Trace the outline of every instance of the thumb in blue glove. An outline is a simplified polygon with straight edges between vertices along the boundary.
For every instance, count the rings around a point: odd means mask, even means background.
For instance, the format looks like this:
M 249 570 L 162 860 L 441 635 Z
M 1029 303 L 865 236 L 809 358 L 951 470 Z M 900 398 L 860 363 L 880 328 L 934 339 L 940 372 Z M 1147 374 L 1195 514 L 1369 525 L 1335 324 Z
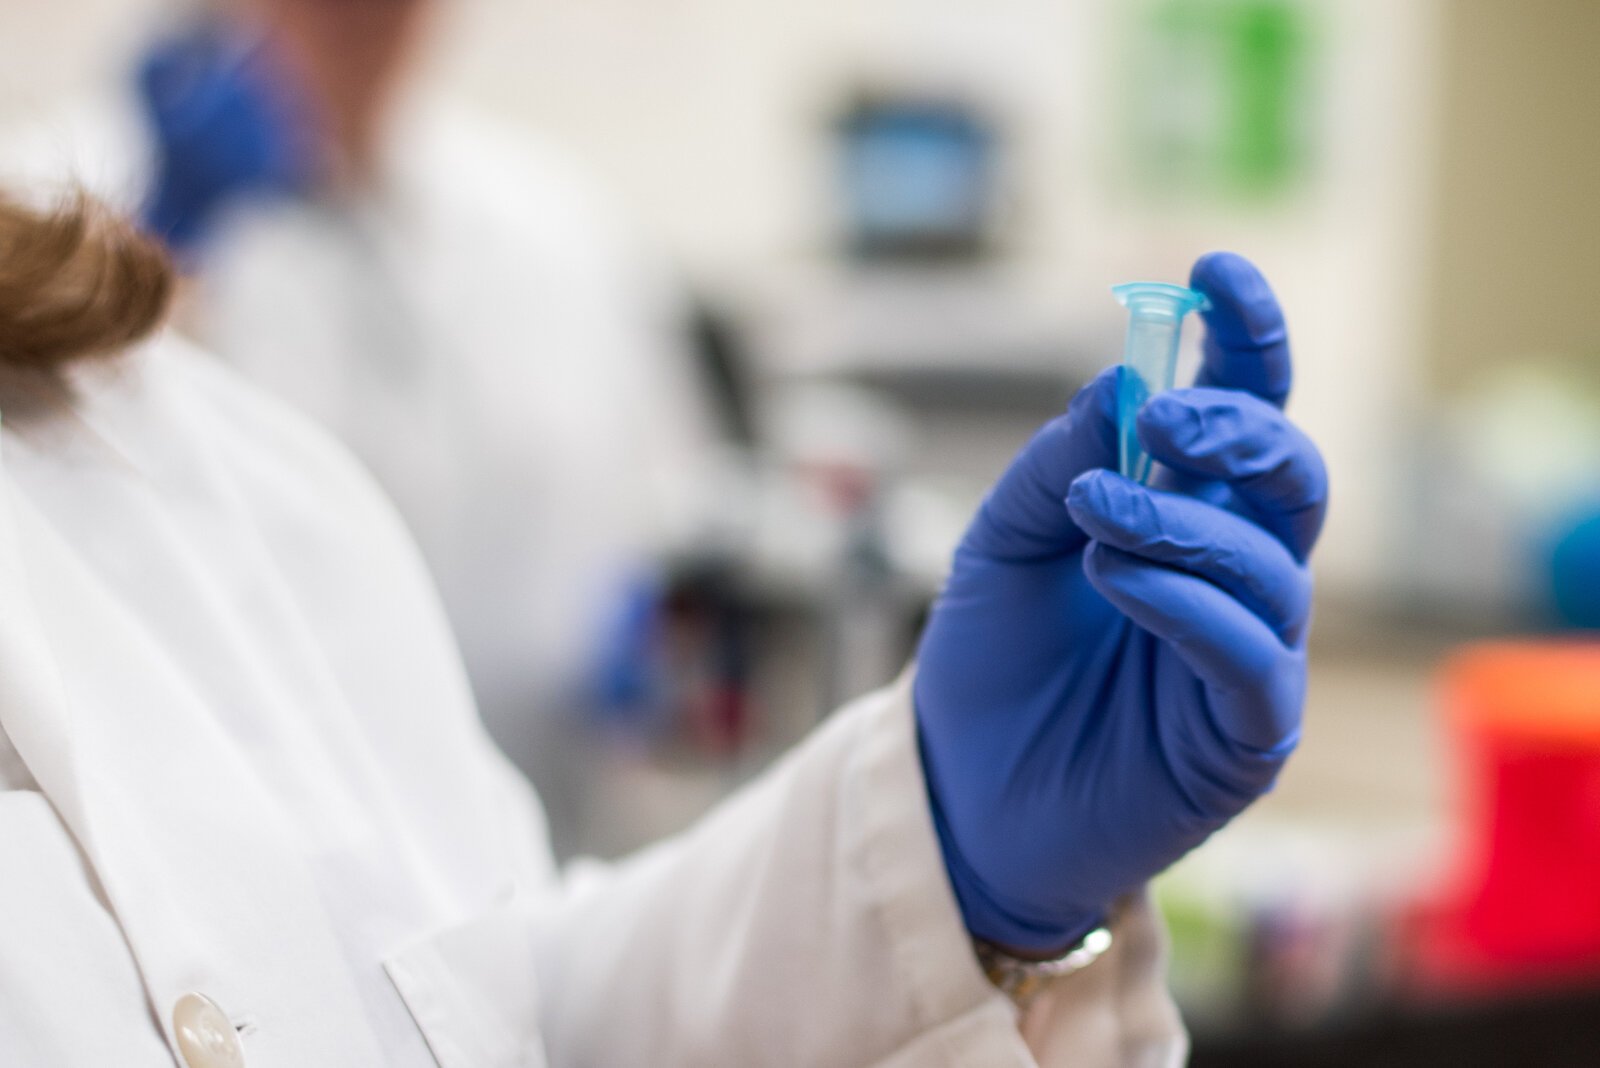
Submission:
M 1150 489 L 1116 475 L 1116 369 L 1098 378 L 1026 446 L 985 501 L 955 554 L 953 571 L 921 641 L 913 698 L 936 830 L 962 915 L 972 934 L 1022 953 L 1057 953 L 1103 919 L 1110 905 L 1188 852 L 1268 789 L 1299 737 L 1312 584 L 1306 563 L 1325 514 L 1326 474 L 1316 447 L 1281 413 L 1292 373 L 1282 313 L 1265 281 L 1247 261 L 1225 252 L 1200 259 L 1190 281 L 1212 301 L 1200 386 L 1159 395 L 1141 412 L 1137 432 L 1168 475 Z
M 155 46 L 141 63 L 137 85 L 156 142 L 154 182 L 143 211 L 145 225 L 182 257 L 189 257 L 203 243 L 220 207 L 240 194 L 287 194 L 304 190 L 314 178 L 318 139 L 308 106 L 283 73 L 275 68 L 262 39 L 246 40 L 242 31 L 212 21 Z

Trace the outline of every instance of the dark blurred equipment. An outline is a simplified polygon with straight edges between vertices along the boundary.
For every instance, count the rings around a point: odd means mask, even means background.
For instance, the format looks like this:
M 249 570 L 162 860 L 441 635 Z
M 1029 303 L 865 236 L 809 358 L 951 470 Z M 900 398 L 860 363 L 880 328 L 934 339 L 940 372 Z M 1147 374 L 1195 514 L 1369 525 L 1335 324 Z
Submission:
M 742 585 L 736 561 L 709 555 L 681 566 L 672 578 L 665 599 L 665 634 L 670 652 L 671 678 L 670 695 L 674 718 L 700 752 L 731 760 L 739 755 L 752 727 L 751 652 L 753 607 L 748 593 Z
M 775 380 L 842 383 L 865 389 L 906 415 L 919 440 L 904 475 L 971 481 L 975 492 L 1002 468 L 1018 442 L 1062 409 L 1071 394 L 1115 353 L 1114 317 L 1087 320 L 1057 294 L 1022 285 L 1024 252 L 1009 240 L 1025 231 L 1027 220 L 1010 180 L 1020 169 L 1005 131 L 1021 118 L 1008 108 L 1004 94 L 980 78 L 957 88 L 931 72 L 913 77 L 868 68 L 855 79 L 861 88 L 846 98 L 818 134 L 830 151 L 837 239 L 812 260 L 797 263 L 769 280 L 753 341 Z
M 1195 1035 L 1189 1068 L 1512 1068 L 1591 1068 L 1600 1061 L 1600 989 L 1555 996 L 1488 1003 L 1466 1003 L 1423 1011 L 1395 1009 L 1340 1027 L 1324 1028 L 1313 1032 L 1292 1030 L 1223 1036 Z
M 758 443 L 755 390 L 750 354 L 735 319 L 714 302 L 699 297 L 692 302 L 688 326 L 690 343 L 721 439 L 741 449 L 753 449 Z
M 997 135 L 990 122 L 964 101 L 928 96 L 863 95 L 848 109 L 838 124 L 844 208 L 850 248 L 859 258 L 871 260 L 946 260 L 975 258 L 983 253 L 995 203 L 995 164 Z

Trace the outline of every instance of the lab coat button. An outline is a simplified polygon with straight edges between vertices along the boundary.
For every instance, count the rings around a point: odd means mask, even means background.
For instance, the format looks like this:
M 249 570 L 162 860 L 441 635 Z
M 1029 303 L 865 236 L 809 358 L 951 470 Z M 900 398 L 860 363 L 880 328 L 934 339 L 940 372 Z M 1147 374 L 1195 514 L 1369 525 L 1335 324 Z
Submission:
M 216 1003 L 201 994 L 191 992 L 183 995 L 175 1003 L 172 1014 L 173 1031 L 186 1068 L 245 1068 L 243 1047 L 238 1034 L 228 1017 Z

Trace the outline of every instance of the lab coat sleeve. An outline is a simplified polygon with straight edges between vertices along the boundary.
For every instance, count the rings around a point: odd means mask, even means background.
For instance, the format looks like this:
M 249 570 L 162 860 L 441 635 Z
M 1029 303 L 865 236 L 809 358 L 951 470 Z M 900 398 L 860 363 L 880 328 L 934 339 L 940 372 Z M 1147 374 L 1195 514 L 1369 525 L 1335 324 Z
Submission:
M 1142 898 L 1121 909 L 1113 950 L 1084 971 L 1059 981 L 1020 1018 L 1013 1004 L 982 977 L 945 877 L 925 798 L 907 680 L 846 708 L 770 772 L 715 810 L 688 832 L 619 864 L 574 869 L 535 927 L 544 1039 L 552 1068 L 583 1065 L 700 1065 L 1025 1066 L 1089 1068 L 1180 1064 L 1185 1051 L 1182 1029 L 1164 987 L 1161 938 L 1150 908 Z

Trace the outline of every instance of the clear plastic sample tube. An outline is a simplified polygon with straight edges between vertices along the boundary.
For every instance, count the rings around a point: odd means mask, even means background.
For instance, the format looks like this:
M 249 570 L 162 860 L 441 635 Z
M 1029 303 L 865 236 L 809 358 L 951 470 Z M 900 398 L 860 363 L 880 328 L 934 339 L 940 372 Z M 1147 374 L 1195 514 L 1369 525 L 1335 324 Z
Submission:
M 1135 424 L 1138 412 L 1150 398 L 1173 387 L 1183 322 L 1188 313 L 1210 307 L 1206 297 L 1196 290 L 1173 284 L 1154 282 L 1130 282 L 1113 287 L 1113 294 L 1130 312 L 1123 359 L 1124 367 L 1118 398 L 1119 470 L 1124 476 L 1143 484 L 1148 483 L 1153 463 L 1138 440 Z

